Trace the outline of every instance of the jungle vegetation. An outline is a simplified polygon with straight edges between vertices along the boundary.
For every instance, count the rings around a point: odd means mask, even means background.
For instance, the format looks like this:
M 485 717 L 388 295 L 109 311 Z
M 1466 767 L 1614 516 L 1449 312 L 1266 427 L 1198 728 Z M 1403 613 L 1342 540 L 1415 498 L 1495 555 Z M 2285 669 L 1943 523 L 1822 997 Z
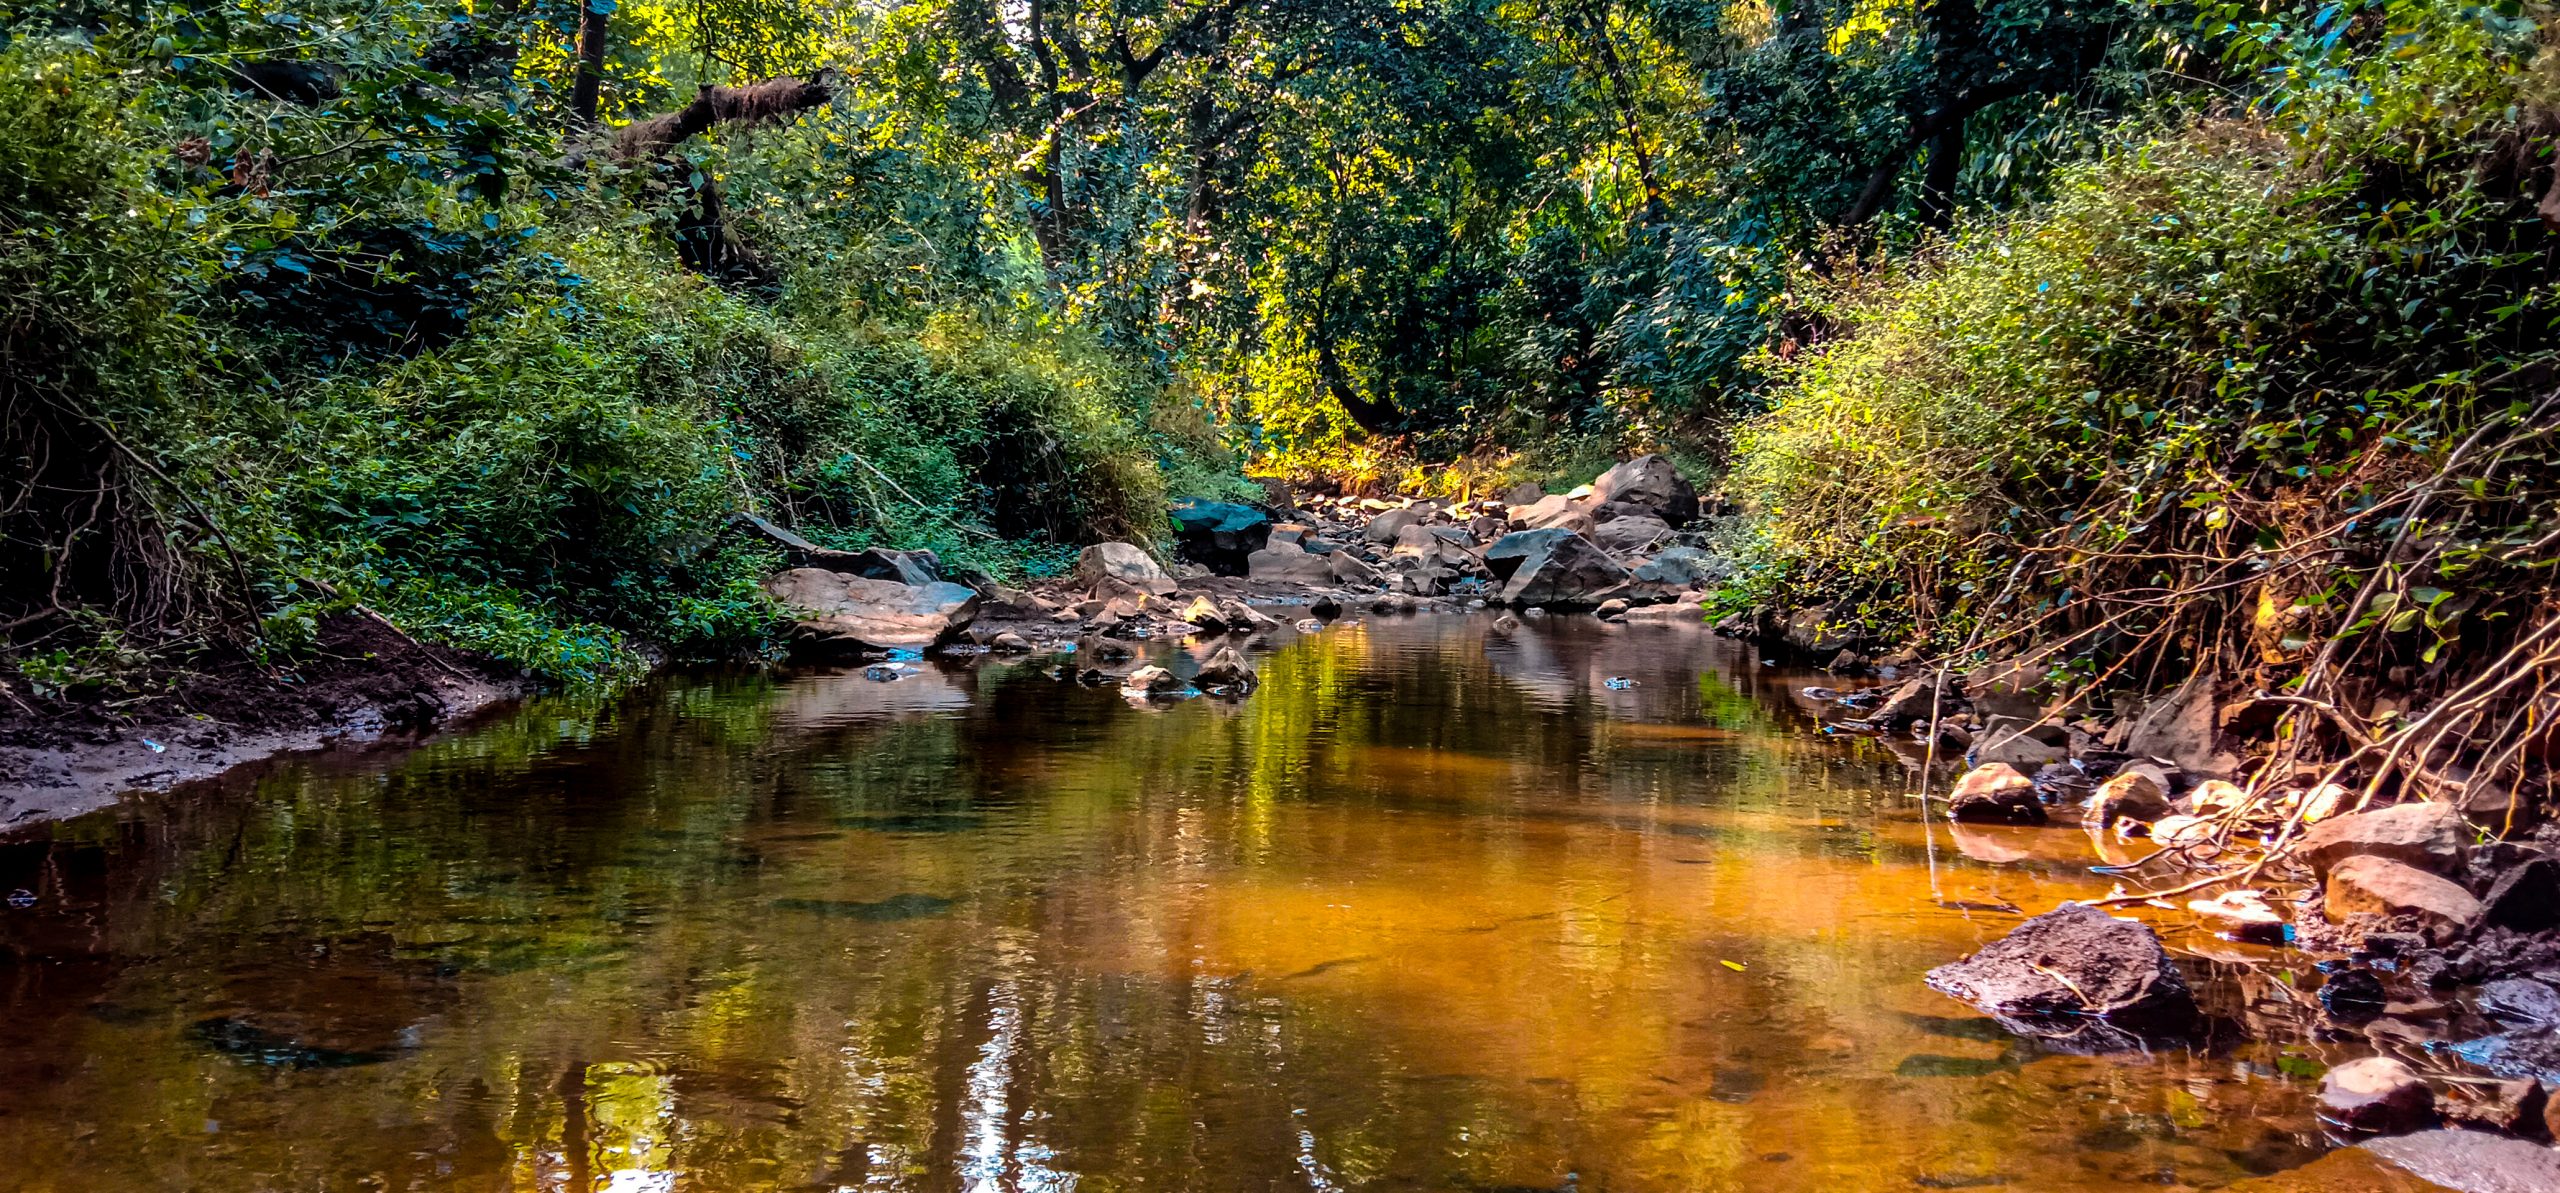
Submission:
M 2466 451 L 2431 509 L 2472 519 L 2363 611 L 2397 634 L 2458 638 L 2463 586 L 2542 576 L 2540 442 L 2481 428 L 2540 426 L 2551 329 L 2550 112 L 2543 11 L 2510 3 L 2072 0 L 353 0 L 8 1 L 0 11 L 0 614 L 17 695 L 120 694 L 162 658 L 290 656 L 328 613 L 362 605 L 408 630 L 576 682 L 627 673 L 643 640 L 687 656 L 756 651 L 774 622 L 755 584 L 774 556 L 723 531 L 729 510 L 767 512 L 826 545 L 927 547 L 1001 578 L 1040 573 L 1095 536 L 1160 537 L 1168 497 L 1250 495 L 1243 471 L 1361 487 L 1481 491 L 1505 480 L 1585 478 L 1620 452 L 1663 448 L 1722 485 L 1735 608 L 1809 592 L 1880 636 L 1976 644 L 1999 609 L 2060 609 L 2093 586 L 2168 590 L 2265 572 L 2261 547 L 2329 561 L 2324 517 L 2389 501 Z M 2370 570 L 2282 569 L 2277 640 L 2311 642 Z M 2409 544 L 2402 521 L 2366 518 L 2367 564 Z M 2170 577 L 2155 565 L 2211 544 L 2215 565 Z

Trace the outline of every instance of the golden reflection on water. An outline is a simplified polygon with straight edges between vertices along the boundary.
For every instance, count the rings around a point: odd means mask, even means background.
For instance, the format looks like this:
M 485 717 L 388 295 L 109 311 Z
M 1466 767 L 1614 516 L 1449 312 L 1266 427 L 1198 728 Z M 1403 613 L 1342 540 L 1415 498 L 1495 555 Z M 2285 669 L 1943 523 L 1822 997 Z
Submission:
M 1481 618 L 1345 625 L 1262 656 L 1265 686 L 1249 701 L 1140 708 L 1017 665 L 954 666 L 888 685 L 847 673 L 671 682 L 599 709 L 550 704 L 408 754 L 312 761 L 235 791 L 147 801 L 0 844 L 0 885 L 36 892 L 36 906 L 0 917 L 0 1181 L 29 1189 L 1021 1190 L 2207 1188 L 2311 1160 L 2306 1084 L 2274 1071 L 2275 1045 L 2095 1058 L 2046 1054 L 1925 989 L 1918 975 L 2059 900 L 2103 890 L 2077 829 L 1949 829 L 1904 797 L 1900 764 L 1872 744 L 1817 739 L 1773 672 L 1696 632 L 1557 619 L 1513 638 L 1487 638 Z M 2253 968 L 2210 986 L 2225 1010 L 2289 1005 L 2285 976 Z

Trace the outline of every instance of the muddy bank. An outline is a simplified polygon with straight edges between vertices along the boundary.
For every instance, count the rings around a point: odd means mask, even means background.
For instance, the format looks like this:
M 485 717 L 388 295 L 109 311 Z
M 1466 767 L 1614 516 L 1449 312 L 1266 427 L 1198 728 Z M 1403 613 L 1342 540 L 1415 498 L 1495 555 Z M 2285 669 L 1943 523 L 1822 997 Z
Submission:
M 345 614 L 325 621 L 309 658 L 271 670 L 245 664 L 179 680 L 167 693 L 125 704 L 55 701 L 34 705 L 0 705 L 0 830 L 74 816 L 112 804 L 126 793 L 163 791 L 285 753 L 408 738 L 445 728 L 526 694 L 530 686 L 520 673 L 468 652 L 418 643 L 377 619 Z

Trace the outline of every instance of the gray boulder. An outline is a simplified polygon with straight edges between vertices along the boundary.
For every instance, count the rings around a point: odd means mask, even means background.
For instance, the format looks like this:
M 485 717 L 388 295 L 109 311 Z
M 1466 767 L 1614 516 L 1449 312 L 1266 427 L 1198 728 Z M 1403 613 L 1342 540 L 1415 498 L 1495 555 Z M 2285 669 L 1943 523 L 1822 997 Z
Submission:
M 1514 532 L 1487 548 L 1483 562 L 1503 582 L 1496 598 L 1505 604 L 1535 607 L 1589 607 L 1608 599 L 1630 579 L 1626 570 L 1582 535 L 1562 528 Z
M 1618 464 L 1594 480 L 1591 493 L 1595 504 L 1622 503 L 1646 508 L 1664 520 L 1678 526 L 1694 519 L 1699 511 L 1695 490 L 1665 456 L 1649 454 Z
M 1312 585 L 1328 585 L 1335 581 L 1330 555 L 1312 554 L 1296 543 L 1276 540 L 1248 555 L 1248 575 L 1258 581 Z
M 1135 545 L 1119 542 L 1104 542 L 1088 546 L 1080 552 L 1073 575 L 1079 586 L 1091 589 L 1107 580 L 1156 595 L 1170 595 L 1175 589 L 1175 584 L 1148 553 Z
M 1643 552 L 1671 540 L 1673 532 L 1669 524 L 1656 517 L 1636 516 L 1619 518 L 1599 523 L 1591 537 L 1603 548 L 1619 554 L 1634 554 Z
M 1632 575 L 1637 580 L 1683 590 L 1709 588 L 1722 583 L 1730 575 L 1730 567 L 1721 559 L 1698 548 L 1675 546 L 1665 548 L 1634 569 Z

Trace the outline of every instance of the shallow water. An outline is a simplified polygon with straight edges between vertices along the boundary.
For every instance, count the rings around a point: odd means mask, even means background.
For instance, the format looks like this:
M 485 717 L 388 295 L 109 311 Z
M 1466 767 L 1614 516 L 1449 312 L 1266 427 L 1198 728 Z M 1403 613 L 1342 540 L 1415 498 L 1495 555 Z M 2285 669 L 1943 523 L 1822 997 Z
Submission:
M 2210 1188 L 2306 1162 L 2326 1146 L 2306 1111 L 2321 1047 L 2289 1040 L 2094 1058 L 2049 1053 L 1924 988 L 1918 976 L 2061 899 L 2103 892 L 2077 829 L 1951 830 L 1907 798 L 1904 764 L 1876 743 L 1822 738 L 1787 691 L 1802 684 L 1699 632 L 1558 619 L 1513 638 L 1488 637 L 1482 617 L 1391 618 L 1280 641 L 1253 698 L 1148 708 L 994 659 L 884 684 L 850 673 L 675 678 L 603 707 L 543 702 L 421 749 L 298 761 L 226 790 L 147 799 L 1 842 L 0 935 L 0 1187 L 31 1189 L 1777 1190 Z M 2281 1025 L 2311 979 L 2281 967 L 2197 959 L 2192 970 L 2216 1009 Z M 2241 950 L 2176 933 L 2180 947 L 2246 962 Z

